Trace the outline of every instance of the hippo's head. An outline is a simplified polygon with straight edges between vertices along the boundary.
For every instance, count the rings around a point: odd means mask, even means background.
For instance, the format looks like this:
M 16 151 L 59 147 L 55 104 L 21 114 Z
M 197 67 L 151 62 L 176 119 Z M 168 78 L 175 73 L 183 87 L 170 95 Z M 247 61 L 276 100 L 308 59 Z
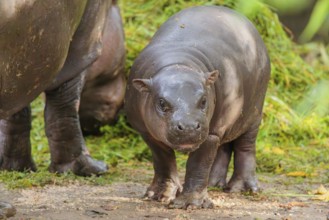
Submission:
M 133 79 L 133 85 L 138 91 L 144 93 L 148 98 L 143 108 L 145 125 L 153 138 L 176 150 L 184 152 L 191 152 L 198 148 L 203 141 L 207 138 L 209 131 L 209 124 L 215 101 L 214 94 L 210 92 L 211 85 L 215 82 L 218 76 L 218 71 L 206 73 L 201 73 L 184 66 L 171 66 L 163 69 L 151 79 Z

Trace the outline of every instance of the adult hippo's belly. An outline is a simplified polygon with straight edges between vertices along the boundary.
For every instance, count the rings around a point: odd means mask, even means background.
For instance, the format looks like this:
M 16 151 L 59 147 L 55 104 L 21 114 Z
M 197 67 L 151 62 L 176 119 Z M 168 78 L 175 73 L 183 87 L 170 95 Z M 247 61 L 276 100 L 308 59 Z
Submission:
M 88 176 L 94 174 L 101 174 L 107 170 L 107 165 L 103 162 L 92 159 L 85 145 L 80 126 L 78 112 L 85 71 L 94 61 L 108 53 L 106 46 L 102 41 L 107 33 L 106 25 L 116 1 L 108 0 L 55 0 L 13 0 L 0 2 L 0 116 L 0 170 L 36 170 L 31 154 L 30 136 L 31 122 L 31 114 L 29 103 L 44 91 L 46 96 L 45 117 L 45 127 L 51 155 L 50 171 L 59 173 L 70 171 L 78 175 Z
M 255 148 L 255 142 L 259 125 L 261 121 L 263 104 L 270 75 L 270 63 L 264 43 L 254 26 L 246 18 L 227 8 L 214 6 L 202 6 L 186 9 L 173 16 L 163 24 L 153 37 L 151 42 L 141 53 L 134 63 L 128 80 L 125 101 L 125 109 L 127 113 L 127 118 L 134 128 L 138 130 L 152 151 L 155 175 L 152 183 L 147 190 L 146 196 L 157 200 L 171 202 L 170 206 L 175 208 L 200 207 L 206 208 L 213 206 L 207 195 L 207 185 L 224 187 L 229 191 L 257 190 Z M 189 152 L 183 188 L 178 179 L 174 150 L 185 152 Z M 225 182 L 232 151 L 234 155 L 234 172 L 229 182 Z
M 1 94 L 0 99 L 0 118 L 2 119 L 10 116 L 17 112 L 30 103 L 34 98 L 47 89 L 58 75 L 63 66 L 67 56 L 71 41 L 82 19 L 83 14 L 86 8 L 87 1 L 76 0 L 72 1 L 50 1 L 30 0 L 26 1 L 20 0 L 15 0 L 11 1 L 2 1 L 0 4 L 0 69 L 0 78 L 1 82 L 0 87 Z

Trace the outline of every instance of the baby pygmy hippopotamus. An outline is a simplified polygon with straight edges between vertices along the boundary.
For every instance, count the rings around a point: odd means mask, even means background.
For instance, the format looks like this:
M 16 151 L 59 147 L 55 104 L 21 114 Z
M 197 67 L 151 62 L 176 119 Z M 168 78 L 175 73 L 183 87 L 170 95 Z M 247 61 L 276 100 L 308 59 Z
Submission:
M 145 141 L 152 151 L 155 175 L 153 181 L 147 190 L 146 196 L 152 199 L 169 202 L 169 207 L 178 208 L 198 207 L 207 208 L 212 206 L 212 201 L 208 198 L 207 185 L 224 187 L 229 191 L 239 191 L 248 190 L 257 191 L 257 180 L 255 176 L 256 161 L 255 156 L 255 142 L 262 116 L 262 110 L 267 86 L 270 76 L 270 63 L 266 48 L 259 34 L 251 22 L 241 15 L 234 11 L 224 7 L 214 6 L 199 6 L 186 9 L 174 15 L 160 27 L 147 47 L 143 50 L 134 63 L 129 77 L 125 100 L 125 108 L 128 120 L 135 129 L 139 131 Z M 189 153 L 183 187 L 180 183 L 178 177 L 174 150 Z M 232 152 L 234 153 L 234 172 L 229 182 L 226 184 L 226 175 Z

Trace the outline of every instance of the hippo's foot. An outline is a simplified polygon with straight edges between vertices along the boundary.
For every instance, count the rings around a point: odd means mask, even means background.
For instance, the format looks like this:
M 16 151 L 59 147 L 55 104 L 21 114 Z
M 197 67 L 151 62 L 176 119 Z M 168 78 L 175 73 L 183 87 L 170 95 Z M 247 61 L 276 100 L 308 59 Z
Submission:
M 209 178 L 209 181 L 208 186 L 211 187 L 217 187 L 221 189 L 224 189 L 225 188 L 227 183 L 226 182 L 226 177 L 221 177 L 223 178 Z
M 8 203 L 4 202 L 0 202 L 0 219 L 4 219 L 14 216 L 16 213 L 16 211 L 15 207 Z
M 173 181 L 172 179 L 168 179 L 164 181 L 156 181 L 149 186 L 145 194 L 145 197 L 149 199 L 156 200 L 164 203 L 168 203 L 174 199 L 176 198 L 176 194 L 181 192 L 182 191 L 182 187 L 179 182 Z
M 17 171 L 23 172 L 24 171 L 36 171 L 36 166 L 32 158 L 31 157 L 23 158 L 9 158 L 5 156 L 1 156 L 3 157 L 0 157 L 0 170 Z
M 85 155 L 81 154 L 81 155 L 71 162 L 63 164 L 64 163 L 58 164 L 51 162 L 49 169 L 50 172 L 61 173 L 71 171 L 75 174 L 80 176 L 84 176 L 99 175 L 103 174 L 108 171 L 108 167 L 104 162 L 95 160 L 88 155 Z
M 170 202 L 168 208 L 173 209 L 192 209 L 209 208 L 213 208 L 213 203 L 208 196 L 208 194 L 206 190 L 204 190 L 204 191 L 200 193 L 196 192 L 188 193 L 183 193 L 177 196 L 177 198 Z
M 226 187 L 224 189 L 225 192 L 244 192 L 248 191 L 254 193 L 258 192 L 259 190 L 256 177 L 243 178 L 239 176 L 235 176 L 233 175 Z

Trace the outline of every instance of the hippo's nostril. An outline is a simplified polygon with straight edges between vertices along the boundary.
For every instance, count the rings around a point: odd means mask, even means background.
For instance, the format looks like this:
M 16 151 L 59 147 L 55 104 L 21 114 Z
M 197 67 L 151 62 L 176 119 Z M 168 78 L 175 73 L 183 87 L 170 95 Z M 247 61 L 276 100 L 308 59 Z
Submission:
M 182 125 L 179 124 L 177 127 L 179 128 L 177 129 L 181 131 L 184 130 Z
M 198 123 L 197 122 L 196 130 L 199 130 L 200 128 L 200 124 Z

